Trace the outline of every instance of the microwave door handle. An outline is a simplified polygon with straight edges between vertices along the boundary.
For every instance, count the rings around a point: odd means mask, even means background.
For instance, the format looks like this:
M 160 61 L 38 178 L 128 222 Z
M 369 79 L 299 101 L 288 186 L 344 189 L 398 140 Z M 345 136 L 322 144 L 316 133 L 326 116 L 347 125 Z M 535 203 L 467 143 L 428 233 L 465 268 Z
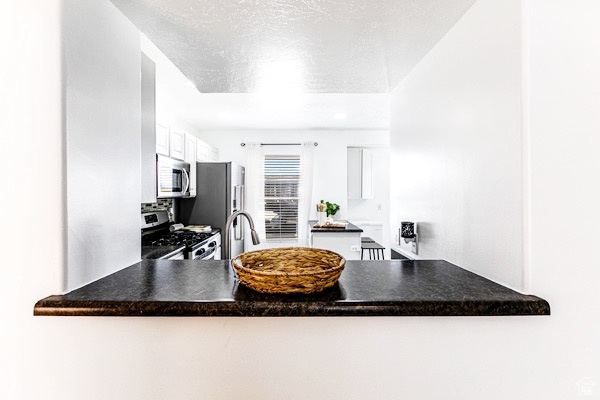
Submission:
M 182 169 L 183 173 L 183 175 L 185 178 L 185 187 L 182 194 L 185 195 L 188 191 L 190 184 L 190 180 L 188 172 L 184 169 Z

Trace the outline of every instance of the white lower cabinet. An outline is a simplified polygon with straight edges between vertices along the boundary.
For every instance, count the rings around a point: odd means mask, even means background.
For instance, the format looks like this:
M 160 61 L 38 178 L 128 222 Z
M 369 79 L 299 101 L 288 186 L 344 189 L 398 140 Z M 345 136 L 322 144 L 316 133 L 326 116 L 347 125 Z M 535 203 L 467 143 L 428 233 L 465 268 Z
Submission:
M 361 256 L 361 232 L 312 232 L 309 243 L 310 247 L 328 250 L 338 253 L 348 260 L 360 260 Z
M 369 237 L 376 242 L 385 246 L 383 239 L 383 223 L 376 221 L 369 221 L 353 220 L 353 224 L 355 225 L 363 230 L 362 235 L 364 237 Z

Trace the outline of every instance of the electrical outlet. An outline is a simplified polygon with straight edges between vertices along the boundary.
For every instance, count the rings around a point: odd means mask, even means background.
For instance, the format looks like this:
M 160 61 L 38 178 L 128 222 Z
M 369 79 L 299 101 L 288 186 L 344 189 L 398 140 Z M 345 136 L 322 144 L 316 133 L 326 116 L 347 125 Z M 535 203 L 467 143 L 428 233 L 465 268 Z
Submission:
M 416 241 L 415 241 L 411 243 L 411 249 L 412 253 L 419 255 L 418 254 L 418 245 Z
M 350 249 L 351 251 L 355 251 L 356 252 L 360 251 L 360 246 L 351 246 Z
M 395 244 L 400 245 L 399 235 L 397 233 L 395 236 Z
M 382 211 L 382 204 L 378 204 L 377 206 L 377 210 L 380 211 Z

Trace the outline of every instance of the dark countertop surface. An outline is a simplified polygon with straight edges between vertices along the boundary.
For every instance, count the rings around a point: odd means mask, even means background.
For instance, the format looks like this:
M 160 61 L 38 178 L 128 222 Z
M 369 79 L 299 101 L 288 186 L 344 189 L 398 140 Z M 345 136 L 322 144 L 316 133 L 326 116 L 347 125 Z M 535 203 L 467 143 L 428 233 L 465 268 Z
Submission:
M 359 233 L 363 232 L 363 230 L 357 226 L 349 222 L 347 226 L 344 228 L 315 228 L 314 226 L 318 221 L 314 220 L 310 220 L 308 221 L 310 228 L 311 226 L 311 232 L 326 232 L 349 233 Z
M 479 316 L 502 315 L 550 315 L 550 307 L 546 301 L 535 296 L 523 295 L 442 260 L 348 261 L 345 269 L 335 286 L 320 293 L 308 295 L 274 295 L 255 292 L 237 283 L 228 261 L 160 260 L 144 260 L 136 264 L 66 294 L 50 296 L 39 301 L 34 308 L 34 315 L 78 316 Z

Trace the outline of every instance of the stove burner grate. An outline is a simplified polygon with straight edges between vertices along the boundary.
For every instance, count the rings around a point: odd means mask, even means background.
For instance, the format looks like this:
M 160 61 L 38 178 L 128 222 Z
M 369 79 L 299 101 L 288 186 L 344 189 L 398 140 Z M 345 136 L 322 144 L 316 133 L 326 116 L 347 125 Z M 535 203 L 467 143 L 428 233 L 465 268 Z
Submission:
M 142 246 L 169 246 L 178 245 L 193 246 L 206 240 L 212 236 L 212 234 L 204 232 L 177 231 L 177 232 L 156 233 L 144 236 L 142 239 Z

